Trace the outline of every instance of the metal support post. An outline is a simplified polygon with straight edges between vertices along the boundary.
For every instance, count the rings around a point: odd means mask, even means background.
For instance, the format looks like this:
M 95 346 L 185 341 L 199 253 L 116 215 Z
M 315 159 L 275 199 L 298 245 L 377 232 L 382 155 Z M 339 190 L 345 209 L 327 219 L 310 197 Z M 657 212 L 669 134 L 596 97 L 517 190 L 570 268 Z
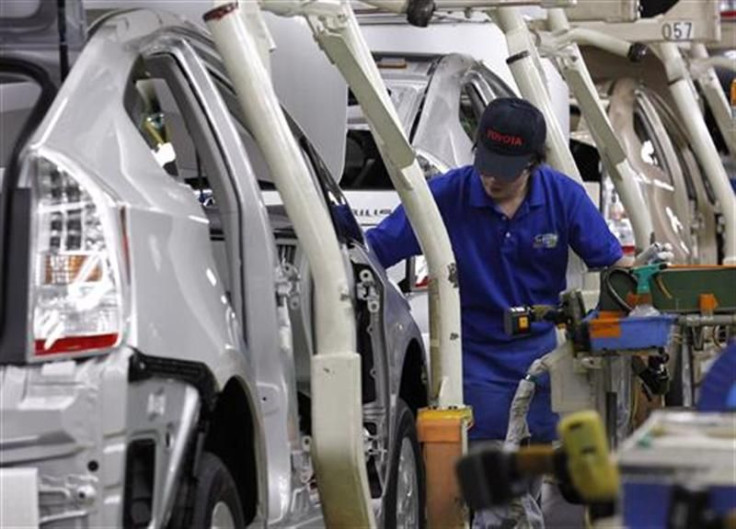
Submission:
M 580 35 L 579 31 L 571 30 L 565 12 L 560 9 L 551 9 L 548 13 L 549 29 L 557 34 L 568 35 L 570 42 L 561 52 L 555 54 L 556 62 L 577 100 L 582 113 L 598 148 L 601 159 L 610 176 L 631 220 L 638 253 L 649 245 L 653 236 L 652 220 L 637 182 L 636 172 L 629 162 L 603 107 L 579 49 L 576 40 Z M 632 45 L 605 35 L 601 46 L 607 49 L 615 49 L 625 56 L 631 56 Z M 587 29 L 584 35 L 586 42 L 593 44 L 598 43 L 597 32 Z
M 428 188 L 424 175 L 408 142 L 371 54 L 364 40 L 349 4 L 345 1 L 342 15 L 332 17 L 307 15 L 316 38 L 323 50 L 339 69 L 360 103 L 391 177 L 426 258 L 430 274 L 430 333 L 433 379 L 431 395 L 440 407 L 463 405 L 462 382 L 462 354 L 460 334 L 460 308 L 456 266 L 449 238 L 440 214 Z
M 263 152 L 301 245 L 307 256 L 313 276 L 316 313 L 316 353 L 312 360 L 312 380 L 313 456 L 319 489 L 328 527 L 375 527 L 375 519 L 371 505 L 363 445 L 360 358 L 356 351 L 356 329 L 349 285 L 336 235 L 293 136 L 285 119 L 267 71 L 259 56 L 259 47 L 244 21 L 237 3 L 220 5 L 204 15 L 234 85 L 247 123 Z
M 701 89 L 714 116 L 731 156 L 736 158 L 736 124 L 731 114 L 731 107 L 713 67 L 716 63 L 712 62 L 704 43 L 693 43 L 691 47 L 691 56 L 693 60 L 691 67 L 691 74 Z M 732 69 L 736 69 L 736 65 L 733 60 L 728 60 L 728 65 Z
M 448 235 L 412 149 L 402 130 L 397 116 L 369 50 L 363 39 L 353 13 L 347 4 L 341 18 L 308 17 L 319 45 L 340 70 L 360 103 L 395 187 L 399 194 L 428 263 L 430 271 L 430 345 L 432 378 L 431 399 L 438 407 L 429 411 L 421 409 L 417 425 L 423 442 L 427 474 L 427 494 L 433 506 L 428 510 L 430 527 L 464 527 L 466 518 L 454 478 L 447 482 L 446 476 L 454 477 L 454 462 L 466 451 L 467 441 L 466 431 L 470 421 L 470 409 L 464 408 L 462 389 L 462 355 L 460 331 L 460 309 L 456 267 Z M 432 434 L 442 432 L 438 437 Z
M 683 58 L 676 44 L 669 42 L 657 44 L 656 49 L 666 69 L 671 94 L 678 108 L 682 123 L 687 132 L 694 151 L 716 195 L 720 212 L 725 222 L 724 231 L 724 264 L 736 264 L 736 197 L 730 185 L 727 175 L 706 125 L 695 95 L 695 90 Z

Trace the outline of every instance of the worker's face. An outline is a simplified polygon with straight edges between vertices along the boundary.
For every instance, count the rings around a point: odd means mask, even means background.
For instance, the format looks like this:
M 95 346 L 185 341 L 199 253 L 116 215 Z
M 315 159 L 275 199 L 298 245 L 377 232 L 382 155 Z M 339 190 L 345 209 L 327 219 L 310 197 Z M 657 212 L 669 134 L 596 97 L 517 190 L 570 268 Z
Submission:
M 485 191 L 493 200 L 500 201 L 510 199 L 517 196 L 525 191 L 527 181 L 530 173 L 529 169 L 524 169 L 516 178 L 510 181 L 496 178 L 490 174 L 481 173 L 481 179 Z

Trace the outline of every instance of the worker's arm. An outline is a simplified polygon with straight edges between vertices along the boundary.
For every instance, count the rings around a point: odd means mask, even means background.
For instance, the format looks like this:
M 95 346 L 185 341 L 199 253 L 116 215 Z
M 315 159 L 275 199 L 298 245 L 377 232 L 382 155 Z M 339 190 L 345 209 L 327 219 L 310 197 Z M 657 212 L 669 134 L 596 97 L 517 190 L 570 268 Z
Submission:
M 388 268 L 407 258 L 422 253 L 403 206 L 399 206 L 376 227 L 366 232 L 366 238 L 371 248 L 384 268 Z
M 406 214 L 403 206 L 399 206 L 375 228 L 367 231 L 366 236 L 370 246 L 385 269 L 409 257 L 422 254 L 421 249 Z M 453 170 L 445 175 L 433 178 L 429 183 L 429 188 L 442 214 L 444 199 L 453 192 L 450 183 L 453 174 Z
M 629 267 L 642 266 L 654 263 L 671 263 L 675 257 L 672 251 L 672 246 L 668 243 L 656 243 L 656 242 L 635 256 L 624 256 L 617 261 L 613 266 L 620 267 Z

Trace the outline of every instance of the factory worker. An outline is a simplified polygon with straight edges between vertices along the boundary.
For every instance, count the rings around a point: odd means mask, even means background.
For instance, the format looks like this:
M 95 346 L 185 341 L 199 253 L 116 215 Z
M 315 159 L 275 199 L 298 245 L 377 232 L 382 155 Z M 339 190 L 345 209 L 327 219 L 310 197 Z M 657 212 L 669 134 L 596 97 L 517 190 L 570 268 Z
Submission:
M 473 164 L 455 169 L 430 180 L 429 185 L 447 229 L 457 263 L 462 316 L 464 390 L 465 402 L 473 407 L 474 425 L 469 432 L 470 441 L 503 440 L 506 434 L 510 405 L 517 386 L 532 362 L 556 347 L 556 337 L 552 323 L 533 323 L 533 333 L 522 338 L 510 338 L 504 331 L 504 313 L 509 307 L 537 304 L 557 305 L 560 292 L 566 289 L 566 272 L 570 247 L 591 269 L 630 264 L 623 256 L 622 248 L 582 186 L 544 163 L 546 125 L 542 113 L 530 103 L 518 98 L 499 98 L 488 104 L 479 123 Z M 399 207 L 377 227 L 367 232 L 367 239 L 381 263 L 387 268 L 421 251 L 403 207 Z M 539 380 L 528 418 L 532 442 L 548 442 L 554 439 L 558 416 L 551 411 L 549 378 Z M 480 521 L 482 527 L 503 526 Z M 527 525 L 542 526 L 529 519 Z

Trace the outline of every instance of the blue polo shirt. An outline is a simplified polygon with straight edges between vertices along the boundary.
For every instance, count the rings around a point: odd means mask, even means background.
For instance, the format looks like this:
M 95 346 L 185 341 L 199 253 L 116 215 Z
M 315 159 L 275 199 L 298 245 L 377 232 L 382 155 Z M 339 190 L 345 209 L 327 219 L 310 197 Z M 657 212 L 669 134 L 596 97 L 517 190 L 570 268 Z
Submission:
M 514 306 L 536 304 L 558 304 L 560 291 L 565 290 L 569 246 L 592 268 L 611 266 L 622 256 L 621 247 L 582 186 L 544 164 L 530 176 L 528 195 L 512 218 L 508 218 L 485 192 L 479 175 L 472 166 L 461 167 L 431 180 L 429 185 L 448 231 L 457 262 L 461 301 L 465 399 L 474 409 L 475 425 L 470 431 L 470 439 L 504 439 L 508 420 L 508 410 L 516 387 L 532 361 L 555 348 L 555 336 L 552 324 L 534 323 L 532 336 L 517 338 L 508 337 L 502 328 L 505 309 Z M 401 205 L 377 227 L 367 232 L 366 237 L 382 264 L 387 267 L 422 252 Z M 534 439 L 544 441 L 554 439 L 557 416 L 550 411 L 548 378 L 540 381 L 529 415 L 529 425 Z

